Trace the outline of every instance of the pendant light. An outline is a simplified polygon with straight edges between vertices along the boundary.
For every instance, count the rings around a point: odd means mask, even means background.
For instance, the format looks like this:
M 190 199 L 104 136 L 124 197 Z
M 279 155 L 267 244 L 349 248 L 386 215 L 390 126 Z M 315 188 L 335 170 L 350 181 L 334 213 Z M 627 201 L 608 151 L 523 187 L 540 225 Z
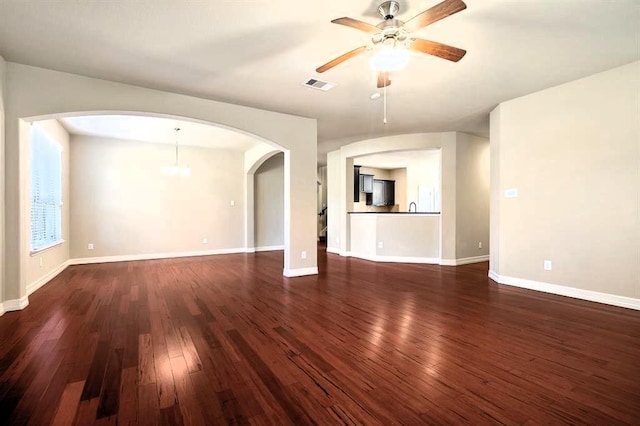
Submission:
M 164 173 L 170 176 L 182 176 L 186 177 L 190 175 L 192 170 L 187 166 L 180 166 L 179 161 L 179 152 L 178 137 L 178 133 L 181 129 L 178 127 L 174 128 L 175 132 L 175 161 L 174 165 L 169 167 L 165 167 L 163 170 Z

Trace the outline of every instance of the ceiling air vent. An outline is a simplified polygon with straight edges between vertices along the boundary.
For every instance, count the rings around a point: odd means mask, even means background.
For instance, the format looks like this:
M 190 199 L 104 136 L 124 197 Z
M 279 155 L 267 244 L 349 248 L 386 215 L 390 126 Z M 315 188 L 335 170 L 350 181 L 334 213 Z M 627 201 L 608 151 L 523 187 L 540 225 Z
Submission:
M 309 78 L 302 84 L 308 87 L 324 91 L 327 91 L 336 86 L 336 84 L 335 83 L 331 83 L 318 80 L 317 79 Z

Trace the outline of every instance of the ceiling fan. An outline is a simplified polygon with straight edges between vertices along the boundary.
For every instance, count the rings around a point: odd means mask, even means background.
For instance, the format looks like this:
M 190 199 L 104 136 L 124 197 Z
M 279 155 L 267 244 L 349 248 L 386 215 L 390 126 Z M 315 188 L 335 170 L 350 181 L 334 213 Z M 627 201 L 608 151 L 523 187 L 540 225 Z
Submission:
M 377 87 L 381 88 L 389 85 L 388 73 L 403 66 L 409 59 L 409 50 L 439 57 L 450 61 L 457 62 L 466 54 L 465 50 L 432 41 L 414 37 L 410 34 L 433 23 L 465 9 L 467 5 L 461 0 L 446 0 L 404 22 L 394 17 L 401 9 L 398 1 L 386 1 L 378 7 L 378 11 L 385 20 L 375 26 L 362 21 L 346 17 L 335 19 L 330 22 L 354 28 L 372 35 L 371 40 L 374 47 L 379 47 L 380 51 L 373 59 L 372 64 L 378 72 Z M 324 72 L 370 49 L 366 46 L 360 46 L 330 61 L 315 70 L 319 73 Z

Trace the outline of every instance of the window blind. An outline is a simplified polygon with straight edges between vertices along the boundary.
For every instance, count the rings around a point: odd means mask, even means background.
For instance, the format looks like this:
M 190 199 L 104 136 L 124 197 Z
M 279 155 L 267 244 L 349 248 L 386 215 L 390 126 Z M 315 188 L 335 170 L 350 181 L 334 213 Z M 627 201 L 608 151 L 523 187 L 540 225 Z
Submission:
M 31 125 L 31 162 L 30 166 L 31 188 L 31 251 L 36 251 L 62 241 L 62 148 L 50 138 L 36 125 Z

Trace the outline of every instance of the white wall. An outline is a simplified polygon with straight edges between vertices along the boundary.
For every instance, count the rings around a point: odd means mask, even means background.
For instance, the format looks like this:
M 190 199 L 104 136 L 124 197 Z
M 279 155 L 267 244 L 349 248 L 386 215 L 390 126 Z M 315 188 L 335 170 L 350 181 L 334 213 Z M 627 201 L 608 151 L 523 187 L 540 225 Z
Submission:
M 6 300 L 5 295 L 6 270 L 5 263 L 5 235 L 4 231 L 5 217 L 5 202 L 4 198 L 5 190 L 5 130 L 5 109 L 6 87 L 6 62 L 0 55 L 0 316 L 4 311 L 3 301 Z
M 6 124 L 5 157 L 5 221 L 4 225 L 5 249 L 5 300 L 21 300 L 26 297 L 27 265 L 24 255 L 28 250 L 28 230 L 25 225 L 28 218 L 28 198 L 26 194 L 25 178 L 28 174 L 28 164 L 20 134 L 20 121 L 47 118 L 62 114 L 108 112 L 124 113 L 129 112 L 187 119 L 220 125 L 243 131 L 281 148 L 285 153 L 285 245 L 284 274 L 290 276 L 317 273 L 316 240 L 316 203 L 317 125 L 315 120 L 133 86 L 7 62 L 7 85 L 5 103 Z M 306 260 L 301 257 L 301 251 L 307 251 Z
M 219 250 L 241 250 L 244 246 L 244 223 L 243 152 L 180 145 L 180 164 L 190 166 L 191 176 L 167 176 L 162 169 L 174 163 L 174 149 L 172 145 L 82 136 L 73 136 L 71 144 L 71 258 L 79 258 L 144 254 L 159 254 Z M 86 248 L 90 242 L 94 245 L 93 251 Z
M 282 248 L 284 241 L 284 154 L 277 154 L 270 158 L 262 164 L 254 174 L 255 236 L 255 246 L 256 250 L 271 248 Z
M 406 174 L 407 178 L 406 192 L 407 202 L 407 209 L 410 202 L 415 202 L 417 206 L 417 211 L 426 212 L 440 211 L 441 187 L 440 177 L 441 175 L 441 154 L 440 150 L 424 150 L 416 152 L 408 161 Z M 430 210 L 419 203 L 419 190 L 421 187 L 426 188 L 432 188 L 436 202 L 434 209 Z
M 41 286 L 49 276 L 59 271 L 61 267 L 65 267 L 70 255 L 70 237 L 71 233 L 70 220 L 70 181 L 69 177 L 70 165 L 70 152 L 69 135 L 57 120 L 46 120 L 33 123 L 34 126 L 38 126 L 46 135 L 62 147 L 62 233 L 63 243 L 27 256 L 27 292 L 31 293 Z M 29 229 L 29 237 L 31 234 L 30 221 L 27 225 Z M 26 149 L 30 152 L 30 146 Z M 28 188 L 32 187 L 29 182 Z
M 558 292 L 573 288 L 568 294 L 618 301 L 640 309 L 640 227 L 640 61 L 503 103 L 491 113 L 491 149 L 492 199 L 491 224 L 492 244 L 491 269 L 497 279 L 518 285 L 527 285 Z M 505 198 L 504 190 L 517 187 L 518 198 Z M 553 269 L 547 272 L 543 269 L 543 260 L 551 260 Z M 612 295 L 636 299 L 632 300 L 607 297 Z M 559 285 L 565 289 L 545 286 L 547 284 Z M 606 294 L 601 297 L 592 292 Z

